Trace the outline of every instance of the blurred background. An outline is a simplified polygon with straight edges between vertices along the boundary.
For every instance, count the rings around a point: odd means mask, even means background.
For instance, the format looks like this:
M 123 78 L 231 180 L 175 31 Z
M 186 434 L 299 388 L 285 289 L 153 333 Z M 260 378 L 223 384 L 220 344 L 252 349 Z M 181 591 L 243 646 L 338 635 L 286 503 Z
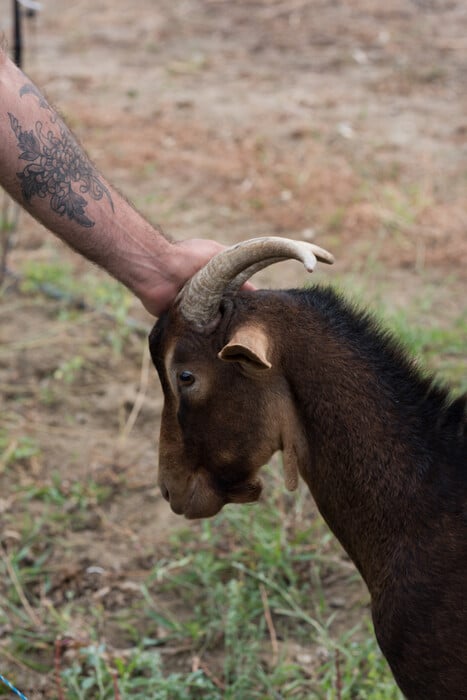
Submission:
M 309 493 L 284 494 L 278 458 L 266 471 L 267 488 L 261 505 L 228 508 L 211 522 L 187 523 L 173 515 L 155 487 L 161 392 L 146 351 L 146 336 L 153 321 L 125 289 L 67 249 L 1 194 L 0 229 L 5 272 L 0 289 L 0 517 L 2 528 L 0 603 L 0 670 L 32 698 L 201 698 L 205 699 L 296 698 L 401 698 L 372 637 L 367 593 L 356 572 L 316 512 Z M 457 392 L 466 390 L 467 267 L 467 6 L 460 0 L 189 0 L 88 0 L 44 0 L 34 15 L 22 8 L 23 68 L 60 112 L 100 171 L 147 217 L 175 238 L 208 237 L 230 244 L 253 236 L 274 234 L 314 241 L 335 253 L 335 267 L 317 269 L 312 281 L 331 283 L 380 314 L 422 364 L 437 371 Z M 288 287 L 309 283 L 298 264 L 286 262 L 258 274 L 257 285 Z M 0 29 L 13 52 L 13 2 L 0 0 Z

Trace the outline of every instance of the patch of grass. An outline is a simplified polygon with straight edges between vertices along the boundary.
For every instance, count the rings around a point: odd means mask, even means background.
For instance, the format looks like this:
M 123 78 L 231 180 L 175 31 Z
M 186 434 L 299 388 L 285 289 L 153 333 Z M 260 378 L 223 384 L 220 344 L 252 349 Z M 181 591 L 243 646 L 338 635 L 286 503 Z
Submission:
M 27 293 L 44 293 L 53 298 L 67 302 L 83 300 L 95 309 L 106 310 L 115 314 L 119 320 L 125 317 L 133 298 L 129 291 L 115 280 L 92 273 L 87 273 L 79 278 L 74 274 L 72 265 L 63 260 L 53 261 L 34 261 L 28 260 L 21 268 L 22 279 L 20 288 Z
M 25 498 L 38 500 L 64 508 L 70 511 L 77 508 L 85 510 L 94 505 L 99 505 L 106 501 L 111 491 L 110 487 L 101 485 L 90 479 L 85 482 L 77 481 L 64 481 L 59 473 L 53 474 L 49 483 L 35 486 L 30 486 L 26 489 L 21 489 Z
M 141 700 L 184 700 L 188 699 L 221 700 L 222 696 L 211 680 L 200 670 L 195 670 L 185 675 L 180 673 L 164 674 L 160 655 L 153 650 L 135 649 L 125 658 L 108 654 L 104 645 L 91 645 L 80 652 L 78 660 L 62 673 L 62 680 L 68 700 L 105 700 L 117 697 L 117 692 L 122 699 Z
M 129 311 L 134 298 L 126 288 L 111 278 L 91 273 L 83 275 L 79 280 L 73 272 L 72 266 L 64 261 L 33 261 L 29 260 L 23 266 L 21 271 L 22 275 L 21 288 L 24 293 L 35 294 L 40 293 L 59 302 L 58 318 L 64 322 L 81 310 L 93 310 L 100 314 L 112 318 L 115 324 L 112 330 L 106 332 L 106 340 L 116 353 L 120 354 L 126 339 L 132 330 L 132 324 L 129 320 Z M 66 381 L 71 372 L 76 373 L 79 358 L 67 360 L 68 366 L 57 377 Z
M 465 374 L 465 350 L 467 346 L 467 315 L 463 312 L 448 328 L 437 325 L 415 325 L 405 312 L 400 311 L 386 315 L 388 324 L 394 333 L 408 349 L 413 356 L 420 358 L 424 365 L 437 372 L 440 378 L 450 383 L 456 393 L 462 393 L 467 391 L 467 378 Z
M 29 459 L 35 455 L 39 454 L 40 450 L 35 440 L 28 436 L 20 436 L 16 437 L 10 436 L 5 430 L 0 430 L 0 471 L 17 462 L 22 462 Z
M 323 595 L 323 576 L 340 569 L 340 562 L 335 543 L 320 518 L 314 517 L 292 526 L 280 505 L 286 495 L 279 491 L 268 502 L 254 508 L 227 508 L 213 520 L 201 523 L 196 537 L 196 548 L 188 555 L 194 531 L 177 533 L 172 539 L 170 557 L 156 564 L 145 586 L 145 596 L 151 608 L 149 614 L 154 623 L 163 627 L 173 643 L 188 639 L 199 656 L 208 658 L 216 651 L 222 655 L 216 671 L 224 686 L 224 698 L 315 698 L 336 697 L 338 677 L 334 661 L 338 653 L 342 658 L 341 682 L 343 697 L 364 697 L 353 693 L 364 687 L 371 670 L 371 686 L 380 690 L 380 698 L 399 698 L 386 665 L 373 642 L 368 641 L 364 651 L 357 641 L 362 632 L 362 625 L 343 635 L 334 631 L 336 614 L 332 612 Z M 158 603 L 161 592 L 174 591 L 193 613 L 188 619 L 178 618 Z M 294 645 L 306 650 L 307 664 L 299 664 L 292 650 Z M 364 612 L 362 621 L 365 626 L 369 620 Z M 369 660 L 370 648 L 375 662 Z
M 73 274 L 73 270 L 71 265 L 65 261 L 39 261 L 29 260 L 24 263 L 21 270 L 22 274 L 21 288 L 23 292 L 30 293 L 35 293 L 45 291 L 60 291 L 64 297 L 78 293 L 80 286 L 78 280 Z
M 84 358 L 80 355 L 76 355 L 61 362 L 58 368 L 53 372 L 53 378 L 58 381 L 67 384 L 72 384 L 77 380 L 79 373 L 85 362 Z
M 316 697 L 335 699 L 336 686 L 339 685 L 340 697 L 345 698 L 363 700 L 404 700 L 388 670 L 387 664 L 376 643 L 372 627 L 368 624 L 368 635 L 357 642 L 351 641 L 345 645 L 340 644 L 337 654 L 322 668 L 321 687 L 322 694 Z M 339 679 L 336 684 L 336 675 Z
M 397 229 L 406 227 L 414 224 L 416 217 L 423 207 L 427 205 L 429 199 L 417 184 L 412 184 L 403 191 L 393 186 L 386 185 L 380 194 L 382 211 L 385 222 L 388 227 Z
M 395 337 L 419 363 L 420 367 L 436 373 L 440 381 L 446 382 L 452 387 L 454 394 L 461 394 L 467 391 L 467 379 L 465 371 L 465 349 L 467 345 L 467 314 L 465 309 L 461 309 L 458 316 L 447 326 L 432 318 L 431 305 L 436 294 L 436 288 L 425 290 L 423 297 L 413 299 L 408 307 L 396 309 L 389 308 L 385 300 L 385 291 L 383 287 L 377 289 L 373 292 L 374 298 L 371 306 L 368 302 L 368 280 L 365 274 L 349 275 L 333 285 L 336 290 L 362 310 L 367 309 L 372 316 L 381 323 L 381 327 L 392 332 Z
M 335 626 L 339 616 L 330 607 L 326 591 L 326 578 L 337 572 L 355 585 L 355 573 L 342 566 L 342 553 L 322 521 L 312 511 L 296 519 L 296 511 L 272 473 L 269 500 L 253 508 L 230 507 L 213 520 L 198 523 L 176 532 L 142 583 L 140 597 L 115 611 L 92 599 L 85 600 L 75 586 L 62 602 L 55 598 L 52 561 L 58 545 L 53 533 L 64 530 L 53 523 L 47 508 L 40 520 L 16 513 L 15 522 L 20 516 L 24 525 L 8 551 L 8 568 L 3 557 L 0 603 L 0 622 L 9 631 L 8 655 L 54 682 L 54 642 L 79 623 L 79 636 L 92 641 L 61 659 L 61 680 L 67 699 L 104 700 L 115 698 L 115 683 L 122 698 L 211 698 L 215 700 L 260 699 L 358 698 L 377 697 L 386 700 L 400 698 L 370 631 L 367 613 L 363 610 L 361 623 L 345 633 Z M 23 496 L 45 500 L 47 506 L 67 512 L 69 504 L 57 480 L 52 490 Z M 111 619 L 127 639 L 137 640 L 136 645 L 119 652 L 106 642 L 104 628 Z M 169 662 L 178 649 L 184 649 L 182 662 L 177 669 Z M 91 512 L 95 505 L 95 500 L 85 495 L 79 506 Z M 310 501 L 307 493 L 301 493 L 296 507 L 301 510 Z

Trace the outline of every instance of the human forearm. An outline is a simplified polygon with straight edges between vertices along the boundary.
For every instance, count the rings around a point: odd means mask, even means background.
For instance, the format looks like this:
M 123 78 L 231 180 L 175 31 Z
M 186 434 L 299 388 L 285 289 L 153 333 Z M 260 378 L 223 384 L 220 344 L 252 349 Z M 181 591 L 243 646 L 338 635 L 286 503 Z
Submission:
M 64 123 L 33 84 L 5 55 L 0 52 L 0 184 L 38 220 L 78 252 L 105 269 L 134 292 L 151 312 L 157 315 L 169 304 L 184 281 L 222 247 L 211 241 L 203 241 L 172 244 L 160 230 L 152 227 L 97 171 Z

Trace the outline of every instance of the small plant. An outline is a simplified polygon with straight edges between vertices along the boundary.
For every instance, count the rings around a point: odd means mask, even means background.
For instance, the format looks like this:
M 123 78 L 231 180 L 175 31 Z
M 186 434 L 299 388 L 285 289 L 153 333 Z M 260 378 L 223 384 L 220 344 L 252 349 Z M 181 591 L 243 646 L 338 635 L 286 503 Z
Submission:
M 28 260 L 22 267 L 22 273 L 23 277 L 21 287 L 24 292 L 33 293 L 43 291 L 50 291 L 61 292 L 64 297 L 79 293 L 80 285 L 73 273 L 71 265 L 63 261 L 49 262 Z
M 8 435 L 5 431 L 0 431 L 0 471 L 14 463 L 27 460 L 40 452 L 39 447 L 33 438 L 26 436 L 13 437 Z
M 124 342 L 133 328 L 128 318 L 129 308 L 133 302 L 133 297 L 125 287 L 114 280 L 92 273 L 87 274 L 79 280 L 73 272 L 72 266 L 62 261 L 28 261 L 22 268 L 22 278 L 21 289 L 27 293 L 42 293 L 62 303 L 57 315 L 63 321 L 68 320 L 70 314 L 85 310 L 92 310 L 114 321 L 114 327 L 106 332 L 106 339 L 116 353 L 121 354 Z M 66 383 L 73 383 L 73 376 L 82 364 L 83 360 L 76 357 L 64 362 L 58 369 L 55 378 Z
M 92 645 L 80 651 L 79 660 L 75 661 L 72 666 L 61 673 L 61 681 L 65 687 L 67 700 L 113 700 L 117 698 L 124 700 L 183 700 L 189 699 L 221 700 L 222 696 L 211 680 L 200 670 L 196 670 L 184 676 L 178 673 L 164 675 L 160 656 L 156 651 L 145 649 L 136 649 L 127 658 L 113 657 L 106 650 L 104 645 Z
M 54 473 L 49 483 L 41 485 L 29 487 L 26 494 L 28 499 L 35 499 L 50 504 L 62 507 L 66 505 L 68 511 L 75 509 L 80 509 L 85 510 L 95 505 L 102 504 L 109 496 L 111 490 L 110 487 L 101 485 L 92 480 L 80 481 L 63 481 L 59 473 Z
M 80 371 L 83 366 L 85 361 L 82 356 L 79 355 L 63 361 L 55 371 L 53 375 L 54 379 L 65 384 L 73 384 L 76 380 Z

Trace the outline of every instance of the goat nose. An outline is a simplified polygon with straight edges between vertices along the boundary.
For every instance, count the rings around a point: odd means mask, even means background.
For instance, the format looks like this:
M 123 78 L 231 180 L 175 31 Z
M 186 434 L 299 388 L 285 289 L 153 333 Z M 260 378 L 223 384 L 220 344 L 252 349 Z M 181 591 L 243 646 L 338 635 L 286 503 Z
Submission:
M 161 484 L 160 487 L 161 492 L 164 499 L 169 502 L 170 500 L 170 496 L 168 488 L 164 485 L 166 484 Z

